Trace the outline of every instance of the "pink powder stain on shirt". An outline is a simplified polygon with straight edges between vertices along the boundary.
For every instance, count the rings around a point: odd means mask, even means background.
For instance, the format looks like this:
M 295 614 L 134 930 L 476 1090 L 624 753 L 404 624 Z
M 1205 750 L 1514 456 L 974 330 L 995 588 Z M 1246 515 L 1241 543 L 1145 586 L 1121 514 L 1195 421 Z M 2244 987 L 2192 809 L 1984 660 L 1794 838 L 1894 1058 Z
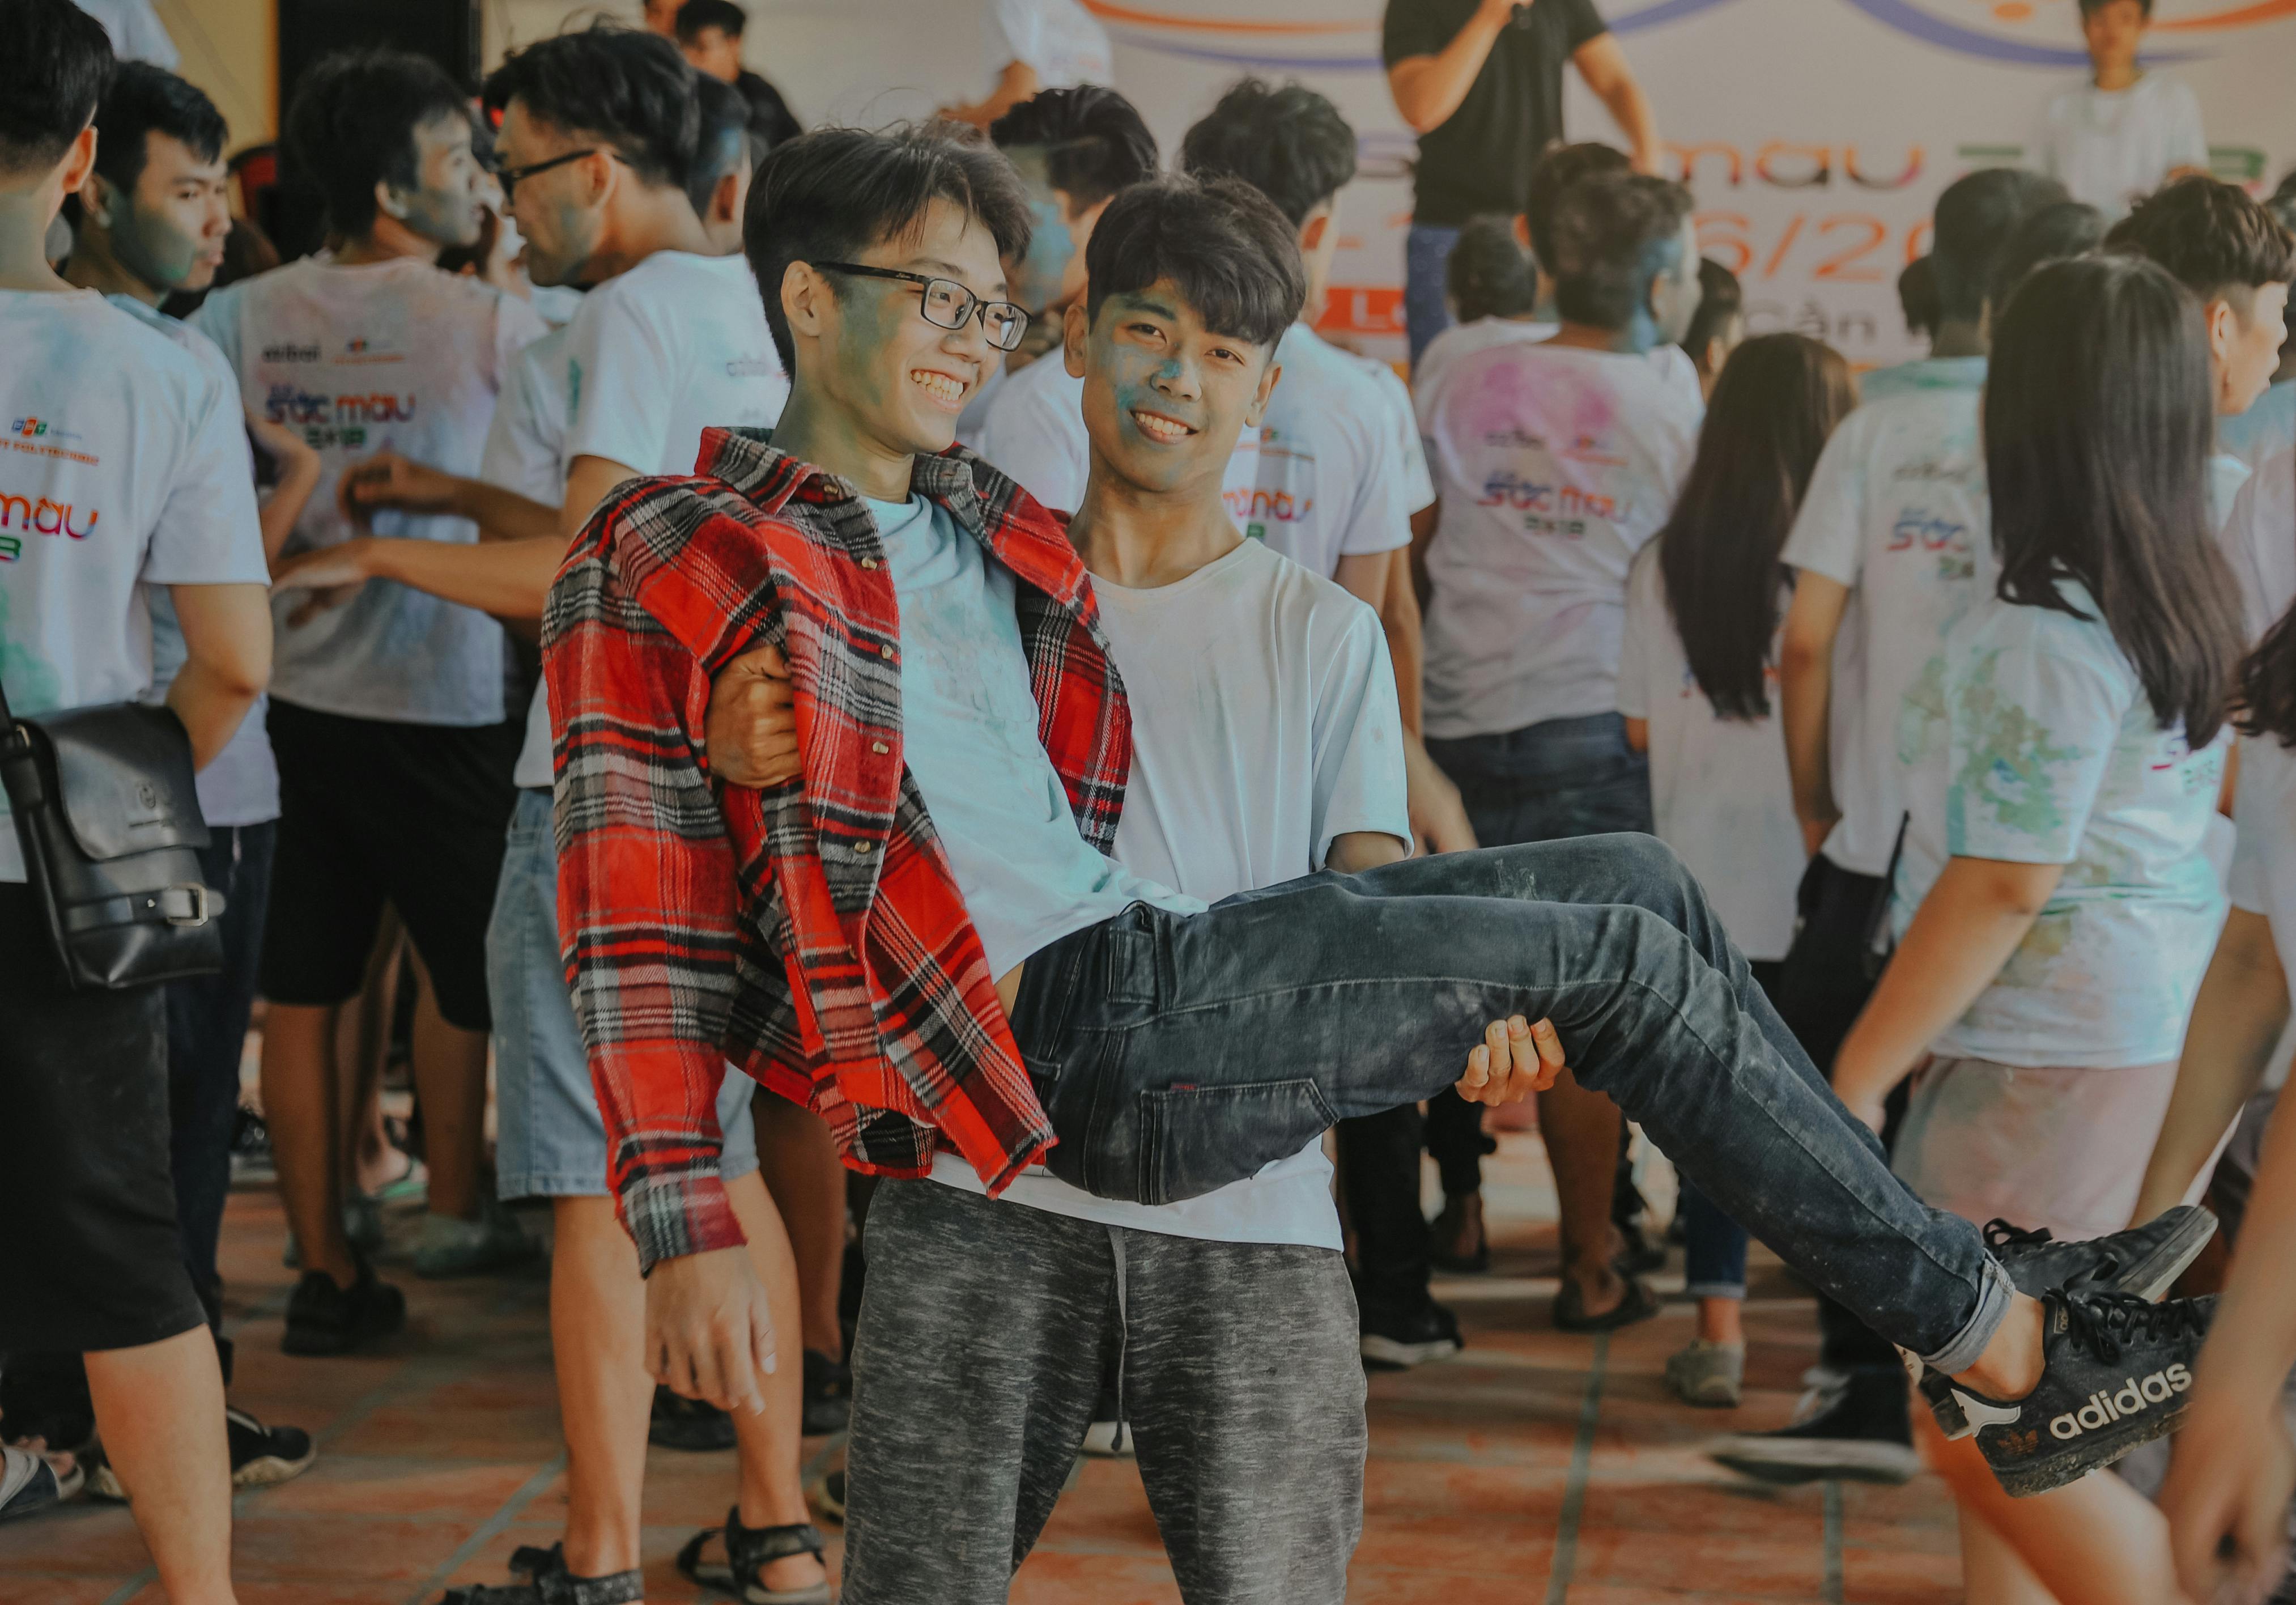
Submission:
M 1537 436 L 1555 449 L 1607 433 L 1617 419 L 1616 399 L 1605 386 L 1586 383 L 1576 365 L 1544 361 L 1532 348 L 1495 350 L 1480 373 L 1458 388 L 1465 440 L 1477 441 L 1516 431 Z

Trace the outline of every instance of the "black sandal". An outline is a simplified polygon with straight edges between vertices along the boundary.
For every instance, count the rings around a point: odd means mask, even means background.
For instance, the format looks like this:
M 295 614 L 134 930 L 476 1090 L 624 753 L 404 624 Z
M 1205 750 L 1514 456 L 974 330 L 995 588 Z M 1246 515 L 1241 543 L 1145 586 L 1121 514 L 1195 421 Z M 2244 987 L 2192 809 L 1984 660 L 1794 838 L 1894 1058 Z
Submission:
M 1655 1317 L 1660 1313 L 1660 1303 L 1646 1284 L 1635 1277 L 1625 1278 L 1626 1294 L 1618 1305 L 1599 1314 L 1587 1314 L 1578 1284 L 1566 1277 L 1553 1304 L 1552 1316 L 1554 1328 L 1564 1332 L 1585 1334 L 1613 1331 Z
M 635 1569 L 597 1577 L 574 1577 L 566 1569 L 562 1543 L 546 1549 L 521 1546 L 512 1556 L 508 1569 L 527 1578 L 526 1582 L 503 1586 L 470 1585 L 447 1591 L 439 1605 L 633 1605 L 644 1598 L 643 1571 Z
M 740 1523 L 737 1508 L 730 1510 L 725 1527 L 701 1531 L 679 1552 L 676 1565 L 687 1580 L 753 1605 L 830 1605 L 831 1593 L 828 1581 L 792 1590 L 767 1590 L 758 1579 L 763 1567 L 775 1560 L 809 1552 L 817 1559 L 824 1555 L 825 1540 L 811 1522 L 748 1529 Z M 701 1552 L 710 1539 L 722 1534 L 726 1554 L 725 1562 L 704 1562 Z

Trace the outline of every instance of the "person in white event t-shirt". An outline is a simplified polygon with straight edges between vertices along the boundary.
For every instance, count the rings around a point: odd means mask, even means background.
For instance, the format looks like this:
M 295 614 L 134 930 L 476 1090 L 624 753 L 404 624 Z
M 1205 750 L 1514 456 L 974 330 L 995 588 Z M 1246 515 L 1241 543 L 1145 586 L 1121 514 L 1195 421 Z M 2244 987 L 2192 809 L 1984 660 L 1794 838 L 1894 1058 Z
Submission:
M 241 1099 L 241 1067 L 255 991 L 279 814 L 279 782 L 259 696 L 227 745 L 197 776 L 198 796 L 210 841 L 200 852 L 202 880 L 224 899 L 222 971 L 169 984 L 167 1016 L 172 1173 L 184 1260 L 226 1355 L 217 1251 Z M 217 272 L 229 225 L 225 119 L 199 88 L 148 62 L 121 62 L 98 105 L 96 169 L 80 193 L 73 255 L 62 271 L 71 284 L 94 291 L 177 344 L 206 369 L 228 398 L 239 396 L 238 376 L 209 339 L 157 309 L 170 293 L 208 290 Z M 258 517 L 266 561 L 279 548 L 317 482 L 319 456 L 285 427 L 246 415 L 276 474 Z M 269 1428 L 245 1411 L 232 1412 L 228 1436 L 234 1476 L 253 1466 L 279 1481 L 301 1472 L 314 1459 L 309 1436 L 291 1428 Z M 153 698 L 165 697 L 189 660 L 186 642 L 168 589 L 150 587 Z M 108 1464 L 92 1475 L 99 1492 L 125 1498 Z M 252 455 L 242 458 L 249 483 L 257 481 Z
M 167 693 L 193 771 L 223 751 L 265 686 L 271 659 L 264 557 L 241 411 L 231 383 L 162 332 L 51 270 L 45 241 L 66 196 L 88 186 L 100 140 L 91 119 L 116 63 L 102 29 L 64 0 L 20 0 L 0 10 L 0 58 L 36 65 L 0 108 L 0 413 L 12 425 L 0 456 L 0 681 L 13 720 L 145 700 L 154 687 L 151 596 L 170 592 L 187 656 Z M 17 820 L 0 800 L 0 1125 L 8 1150 L 0 1175 L 0 1349 L 82 1355 L 106 1461 L 134 1472 L 134 1519 L 171 1598 L 231 1599 L 231 1445 L 218 1353 L 184 1254 L 173 1183 L 165 993 L 160 985 L 74 986 L 51 939 L 47 900 L 29 881 Z M 84 1468 L 14 1444 L 0 1447 L 0 1520 L 33 1514 L 80 1487 Z M 129 795 L 72 809 L 76 830 L 96 819 L 131 832 L 135 846 L 180 842 L 199 821 Z M 76 908 L 122 924 L 204 924 L 220 911 L 196 887 L 168 886 L 160 896 Z M 42 770 L 12 731 L 1 744 L 13 789 Z
M 80 8 L 103 26 L 111 41 L 116 56 L 122 62 L 141 61 L 173 72 L 179 63 L 181 53 L 158 17 L 150 0 L 80 0 Z
M 664 43 L 626 30 L 592 29 L 558 37 L 516 54 L 487 83 L 488 103 L 503 113 L 498 151 L 537 282 L 591 285 L 572 323 L 526 349 L 503 396 L 476 479 L 447 476 L 396 457 L 365 465 L 352 493 L 365 506 L 453 506 L 481 523 L 485 544 L 455 551 L 373 539 L 281 573 L 283 586 L 341 583 L 345 571 L 387 577 L 520 621 L 538 622 L 566 539 L 603 490 L 634 475 L 692 473 L 706 428 L 773 426 L 788 391 L 754 279 L 741 254 L 721 255 L 696 204 L 738 218 L 750 177 L 745 152 L 728 187 L 713 173 L 724 153 L 680 147 L 676 123 L 687 68 Z M 649 1390 L 631 1367 L 643 1329 L 643 1283 L 606 1190 L 605 1137 L 564 977 L 556 918 L 551 715 L 545 687 L 536 687 L 513 778 L 520 790 L 487 938 L 487 979 L 496 999 L 497 1194 L 550 1198 L 554 1229 L 553 1312 L 562 1407 L 571 1420 L 619 1421 L 611 1453 L 597 1453 L 595 1434 L 570 1429 L 567 1563 L 578 1581 L 618 1577 L 637 1566 L 636 1510 L 607 1494 L 643 1476 Z M 800 1329 L 791 1252 L 759 1173 L 749 1080 L 728 1075 L 718 1105 L 730 1194 L 782 1332 Z M 770 1490 L 767 1504 L 744 1511 L 750 1526 L 800 1526 L 806 1518 L 798 1466 L 799 1387 L 813 1365 L 778 1370 L 767 1412 L 734 1421 L 745 1485 Z M 766 1586 L 805 1594 L 822 1581 L 817 1560 L 800 1548 L 765 1565 Z M 600 103 L 630 108 L 627 122 L 603 121 Z M 775 1186 L 803 1186 L 804 1175 L 776 1175 Z M 578 98 L 581 84 L 614 90 Z M 724 1570 L 722 1553 L 696 1563 Z M 841 1215 L 842 1178 L 831 1168 Z M 567 152 L 595 153 L 550 166 Z
M 516 728 L 504 720 L 502 631 L 486 614 L 386 582 L 324 596 L 278 597 L 279 659 L 268 724 L 282 777 L 282 815 L 273 903 L 263 954 L 265 1099 L 286 1207 L 306 1270 L 288 1308 L 284 1344 L 291 1353 L 342 1354 L 398 1327 L 405 1305 L 345 1236 L 340 1176 L 328 1152 L 340 1120 L 333 1062 L 338 1010 L 359 993 L 386 901 L 406 923 L 443 1025 L 418 1043 L 414 1066 L 428 1115 L 429 1206 L 415 1260 L 419 1272 L 454 1275 L 529 1255 L 534 1247 L 483 1193 L 483 1117 L 489 1008 L 482 974 L 488 882 L 500 871 Z M 212 294 L 193 317 L 234 366 L 249 408 L 298 429 L 323 457 L 322 482 L 289 543 L 290 551 L 329 548 L 357 532 L 335 494 L 346 467 L 381 447 L 464 473 L 472 470 L 513 357 L 545 327 L 524 300 L 433 265 L 442 247 L 472 245 L 481 231 L 481 175 L 463 92 L 433 62 L 407 53 L 330 56 L 304 76 L 283 122 L 286 148 L 321 191 L 340 245 L 329 258 L 299 260 Z M 395 534 L 455 545 L 477 539 L 471 522 L 443 515 L 391 515 Z
M 1546 342 L 1496 344 L 1452 362 L 1421 418 L 1441 508 L 1424 556 L 1429 581 L 1426 726 L 1429 750 L 1460 787 L 1479 842 L 1489 846 L 1652 828 L 1647 761 L 1628 745 L 1616 687 L 1629 571 L 1636 556 L 1667 521 L 1693 459 L 1704 405 L 1695 379 L 1671 378 L 1649 355 L 1682 340 L 1702 300 L 1689 193 L 1677 185 L 1600 166 L 1563 190 L 1552 216 L 1559 333 Z M 1565 1329 L 1607 1330 L 1657 1313 L 1649 1288 L 1615 1269 L 1611 1205 L 1621 1129 L 1616 1107 L 1571 1084 L 1540 1094 L 1540 1119 L 1556 1177 L 1566 1267 L 1554 1316 Z M 1456 1202 L 1472 1173 L 1449 1177 L 1445 1190 Z
M 2064 184 L 2073 199 L 2095 206 L 2110 218 L 2120 218 L 2138 200 L 2171 177 L 2188 172 L 2207 173 L 2210 159 L 2199 101 L 2188 86 L 2162 71 L 2140 67 L 2138 56 L 2153 12 L 2152 0 L 2079 0 L 2080 21 L 2094 69 L 2088 80 L 2050 99 L 2036 142 L 2037 166 Z
M 1777 638 L 1792 588 L 1779 556 L 1825 440 L 1857 401 L 1848 365 L 1838 351 L 1803 336 L 1780 333 L 1743 342 L 1725 362 L 1702 431 L 1698 454 L 1673 516 L 1636 560 L 1628 589 L 1617 696 L 1630 746 L 1648 753 L 1656 832 L 1695 874 L 1759 984 L 1773 992 L 1796 928 L 1796 893 L 1808 858 L 1796 820 L 1776 700 Z M 1745 1233 L 1695 1188 L 1684 1187 L 1687 1294 L 1699 1302 L 1694 1340 L 1668 1361 L 1668 1384 L 1689 1404 L 1733 1408 L 1740 1402 L 1744 1361 Z
M 1114 84 L 1112 49 L 1108 34 L 1080 0 L 987 0 L 983 21 L 982 62 L 993 86 L 981 102 L 943 108 L 942 115 L 985 128 L 1012 108 L 1043 90 Z

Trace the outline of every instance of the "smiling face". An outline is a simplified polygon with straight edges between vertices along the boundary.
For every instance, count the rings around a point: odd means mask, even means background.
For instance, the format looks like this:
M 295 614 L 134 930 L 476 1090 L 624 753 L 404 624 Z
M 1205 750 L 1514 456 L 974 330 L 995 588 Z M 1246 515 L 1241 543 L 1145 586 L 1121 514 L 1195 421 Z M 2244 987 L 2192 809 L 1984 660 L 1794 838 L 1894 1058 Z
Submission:
M 881 448 L 896 455 L 937 455 L 954 443 L 958 416 L 1003 360 L 976 315 L 953 331 L 930 323 L 922 314 L 923 285 L 841 273 L 793 262 L 783 284 L 783 308 L 799 350 L 799 383 L 824 397 Z M 954 281 L 985 300 L 1007 300 L 1005 276 L 995 240 L 968 210 L 938 196 L 931 202 L 919 226 L 878 242 L 850 258 L 855 263 Z
M 469 246 L 479 239 L 481 228 L 483 169 L 473 152 L 470 121 L 459 114 L 439 116 L 417 126 L 413 136 L 417 155 L 417 184 L 410 190 L 386 182 L 380 185 L 386 210 L 416 234 L 442 246 Z
M 113 256 L 143 282 L 162 290 L 197 292 L 209 288 L 222 260 L 230 226 L 226 169 L 220 156 L 205 160 L 176 137 L 153 130 L 145 132 L 145 164 L 131 193 L 123 194 L 100 177 L 92 179 L 82 200 L 108 232 Z
M 1272 350 L 1209 330 L 1174 280 L 1161 279 L 1143 290 L 1110 295 L 1089 323 L 1083 304 L 1072 305 L 1067 316 L 1065 358 L 1070 374 L 1085 378 L 1083 413 L 1095 458 L 1132 488 L 1164 494 L 1194 489 L 1216 497 L 1243 426 L 1259 426 L 1280 373 Z
M 2246 317 L 2226 300 L 2212 301 L 2208 309 L 2212 358 L 2218 380 L 2218 412 L 2225 416 L 2245 413 L 2270 384 L 2279 365 L 2281 349 L 2286 339 L 2285 317 L 2290 286 L 2274 283 L 2257 289 Z

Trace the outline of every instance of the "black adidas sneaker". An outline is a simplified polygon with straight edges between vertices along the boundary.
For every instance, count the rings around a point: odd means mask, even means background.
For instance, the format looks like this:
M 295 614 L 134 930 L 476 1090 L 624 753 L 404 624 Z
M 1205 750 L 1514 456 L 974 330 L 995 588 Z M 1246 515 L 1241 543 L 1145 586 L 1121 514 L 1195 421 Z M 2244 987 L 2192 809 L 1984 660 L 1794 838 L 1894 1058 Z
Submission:
M 2181 1419 L 2195 1360 L 2214 1310 L 2214 1297 L 2155 1304 L 2128 1295 L 2084 1289 L 2043 1295 L 2045 1369 L 2038 1385 L 2021 1401 L 1988 1400 L 1961 1385 L 1949 1385 L 1952 1401 L 1974 1429 L 1978 1444 L 2006 1493 L 2021 1497 L 2049 1492 L 2174 1429 Z
M 2049 1291 L 2088 1288 L 2152 1300 L 2160 1298 L 2200 1254 L 2218 1230 L 2218 1218 L 2202 1207 L 2181 1205 L 2141 1225 L 2102 1238 L 2060 1242 L 2048 1230 L 2025 1230 L 1997 1217 L 1984 1228 L 1985 1242 L 2020 1293 L 2038 1299 Z M 1948 1439 L 1959 1440 L 1975 1430 L 1956 1400 L 1952 1380 L 1934 1370 L 1918 1368 L 1917 1387 Z

